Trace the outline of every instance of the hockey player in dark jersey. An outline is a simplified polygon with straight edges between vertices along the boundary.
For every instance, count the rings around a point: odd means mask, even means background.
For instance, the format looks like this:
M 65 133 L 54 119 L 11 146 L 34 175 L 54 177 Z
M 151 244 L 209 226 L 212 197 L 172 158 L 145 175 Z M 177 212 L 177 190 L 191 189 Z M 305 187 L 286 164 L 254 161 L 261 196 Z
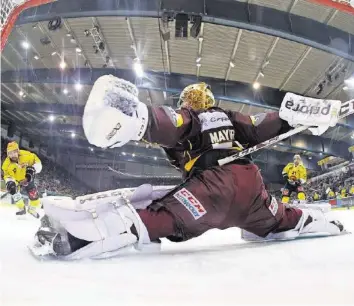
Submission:
M 335 100 L 331 105 L 331 117 L 323 118 L 312 117 L 304 119 L 296 114 L 296 99 L 282 104 L 281 112 L 264 113 L 254 116 L 247 116 L 235 111 L 227 111 L 214 106 L 215 100 L 209 85 L 202 83 L 190 85 L 184 89 L 180 96 L 181 108 L 176 110 L 166 106 L 147 106 L 139 101 L 137 88 L 131 83 L 109 76 L 103 76 L 96 81 L 86 105 L 83 120 L 83 128 L 90 143 L 99 147 L 110 148 L 122 146 L 132 140 L 143 140 L 158 144 L 163 147 L 174 165 L 183 171 L 185 180 L 181 185 L 158 196 L 153 190 L 129 194 L 116 190 L 80 197 L 75 200 L 50 198 L 45 198 L 43 203 L 46 214 L 42 226 L 36 234 L 36 249 L 47 248 L 47 253 L 75 258 L 92 257 L 115 252 L 129 246 L 145 247 L 164 237 L 177 242 L 194 238 L 213 228 L 222 229 L 237 227 L 261 237 L 276 233 L 294 232 L 299 236 L 306 233 L 324 232 L 333 235 L 339 234 L 343 228 L 339 222 L 329 220 L 321 211 L 286 207 L 270 195 L 266 190 L 258 167 L 247 156 L 219 167 L 219 160 L 245 148 L 252 146 L 290 130 L 294 126 L 308 122 L 308 126 L 317 127 L 322 133 L 331 125 L 336 125 Z M 307 107 L 311 106 L 312 100 L 301 99 L 301 103 L 308 103 Z M 136 204 L 144 202 L 143 206 Z

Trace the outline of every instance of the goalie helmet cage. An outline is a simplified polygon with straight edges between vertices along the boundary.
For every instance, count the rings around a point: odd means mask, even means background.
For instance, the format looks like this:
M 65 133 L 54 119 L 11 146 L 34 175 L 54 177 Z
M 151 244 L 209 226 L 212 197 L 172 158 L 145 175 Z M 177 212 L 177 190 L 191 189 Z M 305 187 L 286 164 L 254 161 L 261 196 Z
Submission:
M 2 52 L 6 44 L 8 38 L 14 26 L 19 15 L 26 9 L 30 8 L 49 3 L 56 0 L 1 0 L 1 22 L 0 26 L 1 30 L 1 52 Z

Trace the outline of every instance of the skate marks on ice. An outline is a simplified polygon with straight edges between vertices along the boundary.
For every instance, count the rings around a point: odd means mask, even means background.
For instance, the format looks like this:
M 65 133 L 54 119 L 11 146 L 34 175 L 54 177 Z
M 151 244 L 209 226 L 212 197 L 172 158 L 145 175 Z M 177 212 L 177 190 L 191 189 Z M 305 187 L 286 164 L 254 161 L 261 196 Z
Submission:
M 117 257 L 106 260 L 86 260 L 69 262 L 57 261 L 40 262 L 29 255 L 26 247 L 39 223 L 32 217 L 24 222 L 15 220 L 15 216 L 0 207 L 0 254 L 1 266 L 0 275 L 1 287 L 0 302 L 1 306 L 24 305 L 49 306 L 130 305 L 204 305 L 248 305 L 252 304 L 265 305 L 300 305 L 307 304 L 327 305 L 354 304 L 353 290 L 354 244 L 353 235 L 270 243 L 246 243 L 240 240 L 239 232 L 236 228 L 223 231 L 211 231 L 200 237 L 180 244 L 164 241 L 161 255 L 137 253 L 132 256 Z M 340 211 L 338 215 L 345 225 L 350 226 L 349 230 L 354 231 L 354 213 Z

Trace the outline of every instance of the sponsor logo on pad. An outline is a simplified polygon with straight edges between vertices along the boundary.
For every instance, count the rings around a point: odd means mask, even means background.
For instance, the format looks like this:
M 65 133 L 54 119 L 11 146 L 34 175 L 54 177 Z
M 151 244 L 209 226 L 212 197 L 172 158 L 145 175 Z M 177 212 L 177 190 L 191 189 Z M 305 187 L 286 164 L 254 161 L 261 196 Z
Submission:
M 192 193 L 187 190 L 187 189 L 183 188 L 174 194 L 174 197 L 191 213 L 195 220 L 199 219 L 200 218 L 207 213 L 207 212 L 200 202 L 196 199 Z

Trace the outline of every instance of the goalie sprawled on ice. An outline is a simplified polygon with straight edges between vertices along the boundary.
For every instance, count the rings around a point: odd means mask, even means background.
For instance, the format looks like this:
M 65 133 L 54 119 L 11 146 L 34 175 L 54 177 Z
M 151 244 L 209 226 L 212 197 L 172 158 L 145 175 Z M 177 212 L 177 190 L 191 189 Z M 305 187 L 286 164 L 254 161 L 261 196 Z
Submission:
M 118 253 L 125 248 L 134 246 L 140 249 L 157 245 L 160 238 L 164 237 L 177 242 L 194 238 L 213 228 L 224 229 L 236 226 L 260 237 L 275 236 L 283 239 L 290 231 L 292 238 L 310 233 L 340 234 L 344 227 L 337 221 L 331 220 L 320 210 L 302 209 L 284 206 L 269 195 L 264 186 L 258 167 L 247 157 L 237 159 L 223 166 L 218 165 L 219 160 L 247 147 L 253 146 L 285 132 L 298 125 L 311 126 L 312 133 L 319 135 L 337 123 L 341 101 L 326 101 L 301 97 L 291 94 L 286 95 L 279 112 L 247 116 L 238 112 L 226 111 L 214 106 L 214 97 L 209 86 L 203 83 L 191 85 L 185 88 L 180 96 L 181 108 L 176 111 L 166 106 L 149 107 L 139 101 L 137 88 L 129 82 L 108 75 L 99 78 L 94 85 L 84 111 L 83 126 L 86 136 L 90 143 L 99 147 L 109 148 L 122 146 L 131 140 L 144 140 L 160 144 L 166 151 L 172 163 L 185 173 L 185 182 L 171 190 L 162 192 L 143 187 L 132 193 L 119 190 L 100 193 L 72 199 L 44 198 L 43 203 L 46 216 L 42 220 L 42 224 L 35 237 L 35 244 L 31 248 L 36 255 L 63 256 L 68 259 L 108 256 Z M 307 108 L 318 111 L 307 112 Z

